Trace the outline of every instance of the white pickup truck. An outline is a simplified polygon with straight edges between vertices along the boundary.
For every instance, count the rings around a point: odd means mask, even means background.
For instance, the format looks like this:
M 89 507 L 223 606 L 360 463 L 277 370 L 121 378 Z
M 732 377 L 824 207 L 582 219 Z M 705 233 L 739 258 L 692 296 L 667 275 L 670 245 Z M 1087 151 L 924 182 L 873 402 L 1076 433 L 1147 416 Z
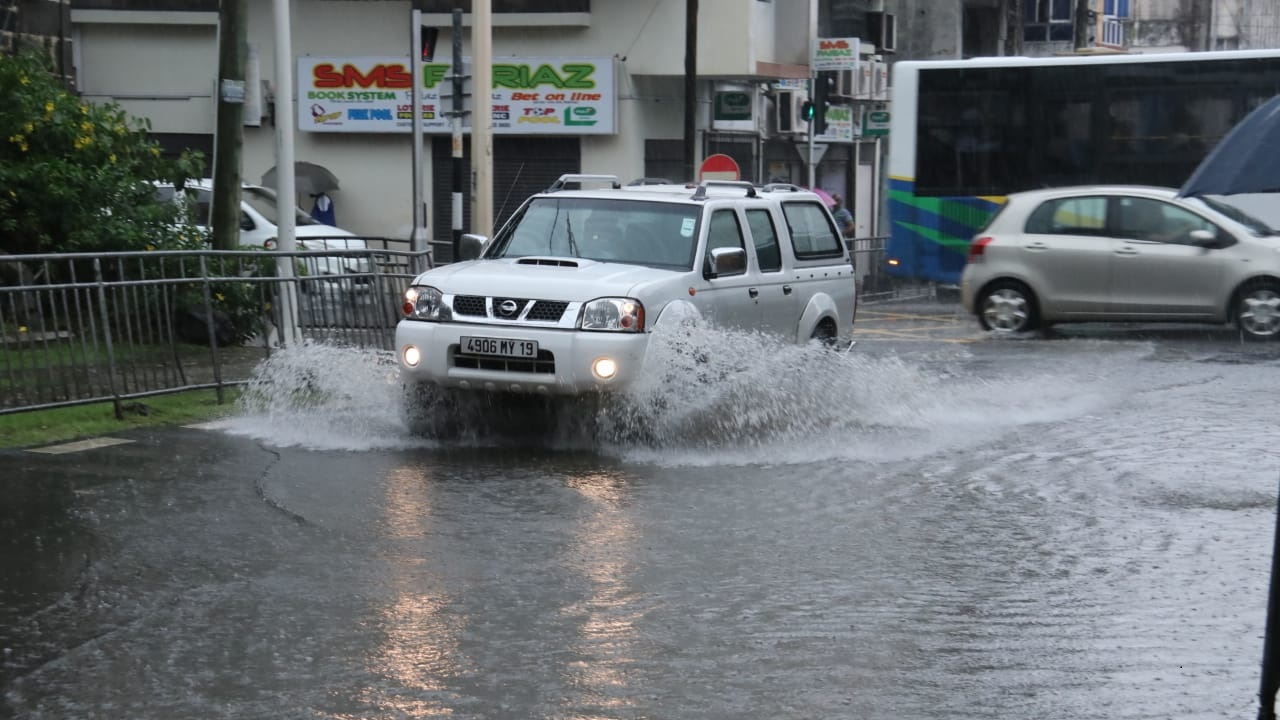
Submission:
M 707 181 L 695 187 L 675 184 L 621 186 L 613 176 L 564 175 L 547 190 L 530 197 L 491 240 L 475 235 L 463 235 L 459 262 L 431 269 L 415 278 L 405 294 L 395 344 L 401 375 L 408 387 L 431 386 L 475 391 L 550 395 L 579 395 L 622 388 L 639 374 L 652 333 L 662 333 L 665 324 L 700 316 L 718 325 L 772 332 L 798 343 L 816 340 L 833 344 L 850 339 L 857 303 L 854 264 L 828 209 L 817 194 L 788 185 L 756 186 L 747 182 Z

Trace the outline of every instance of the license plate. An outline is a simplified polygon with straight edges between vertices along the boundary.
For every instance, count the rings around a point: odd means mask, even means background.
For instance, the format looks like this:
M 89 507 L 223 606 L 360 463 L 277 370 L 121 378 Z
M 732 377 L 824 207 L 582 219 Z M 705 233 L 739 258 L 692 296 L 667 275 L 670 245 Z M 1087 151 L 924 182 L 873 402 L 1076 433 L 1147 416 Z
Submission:
M 534 341 L 465 336 L 460 338 L 460 351 L 466 354 L 526 358 L 536 358 L 538 353 L 538 343 Z

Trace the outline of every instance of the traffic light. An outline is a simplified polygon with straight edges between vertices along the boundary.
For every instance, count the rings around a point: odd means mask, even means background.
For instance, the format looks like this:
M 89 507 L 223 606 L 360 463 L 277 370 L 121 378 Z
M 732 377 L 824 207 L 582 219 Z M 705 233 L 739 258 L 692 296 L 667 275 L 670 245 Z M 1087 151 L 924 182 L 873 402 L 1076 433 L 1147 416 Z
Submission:
M 808 123 L 813 121 L 815 116 L 815 107 L 813 102 L 809 100 L 805 100 L 801 105 L 800 114 L 800 120 L 803 122 Z
M 824 135 L 827 129 L 826 118 L 826 112 L 831 104 L 831 100 L 838 92 L 836 71 L 819 71 L 813 82 L 813 89 L 812 106 L 809 112 L 812 123 L 812 132 L 816 135 Z

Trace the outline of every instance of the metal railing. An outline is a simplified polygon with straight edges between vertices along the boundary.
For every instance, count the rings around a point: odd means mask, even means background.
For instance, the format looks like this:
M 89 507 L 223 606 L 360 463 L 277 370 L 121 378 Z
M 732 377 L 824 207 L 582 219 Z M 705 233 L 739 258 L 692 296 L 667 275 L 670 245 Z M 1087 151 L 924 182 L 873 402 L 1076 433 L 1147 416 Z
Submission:
M 424 254 L 385 249 L 331 250 L 286 253 L 254 251 L 168 251 L 92 254 L 0 255 L 0 414 L 105 401 L 113 402 L 118 417 L 126 400 L 196 389 L 214 389 L 221 403 L 226 388 L 248 382 L 259 362 L 290 345 L 313 341 L 391 350 L 404 287 L 428 261 Z M 276 277 L 276 263 L 287 260 L 293 265 L 293 278 Z
M 392 351 L 403 290 L 419 271 L 431 265 L 429 253 L 416 253 L 371 241 L 368 249 L 297 251 L 168 251 L 91 254 L 0 255 L 0 414 L 110 401 L 120 417 L 123 403 L 135 398 L 199 389 L 214 389 L 221 403 L 226 389 L 250 381 L 257 366 L 275 352 L 299 343 L 318 342 Z M 854 258 L 863 300 L 919 295 L 920 288 L 906 287 L 883 273 L 885 237 L 847 239 Z M 277 278 L 276 263 L 291 258 L 294 277 Z

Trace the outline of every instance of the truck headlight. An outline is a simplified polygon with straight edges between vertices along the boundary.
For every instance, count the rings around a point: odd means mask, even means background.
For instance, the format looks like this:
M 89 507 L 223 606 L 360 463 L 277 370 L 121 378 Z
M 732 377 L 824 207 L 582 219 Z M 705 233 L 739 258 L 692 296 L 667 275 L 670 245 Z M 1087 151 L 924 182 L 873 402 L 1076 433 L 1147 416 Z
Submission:
M 429 286 L 415 285 L 408 288 L 404 294 L 403 313 L 407 319 L 434 321 L 452 321 L 452 313 L 450 308 L 446 306 L 443 300 L 443 294 L 439 289 Z
M 594 299 L 584 305 L 580 315 L 578 326 L 581 330 L 620 332 L 642 332 L 644 328 L 644 306 L 637 300 L 630 298 L 611 298 L 607 297 Z

